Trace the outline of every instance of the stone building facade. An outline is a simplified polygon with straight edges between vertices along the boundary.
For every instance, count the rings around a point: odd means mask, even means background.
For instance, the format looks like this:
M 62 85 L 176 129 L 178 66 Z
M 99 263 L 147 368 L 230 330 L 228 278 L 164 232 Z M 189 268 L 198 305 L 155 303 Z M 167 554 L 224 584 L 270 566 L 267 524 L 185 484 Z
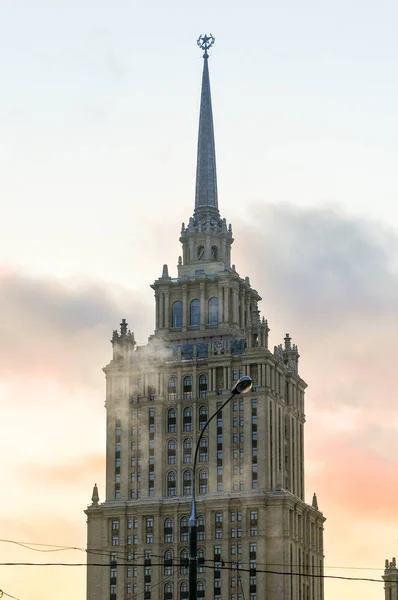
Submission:
M 304 399 L 306 384 L 299 374 L 299 354 L 288 333 L 281 344 L 269 349 L 269 326 L 257 307 L 261 298 L 248 279 L 239 275 L 231 261 L 232 228 L 219 214 L 213 122 L 207 53 L 205 49 L 199 129 L 195 209 L 187 224 L 182 225 L 180 239 L 182 250 L 176 278 L 169 275 L 167 265 L 153 285 L 157 327 L 145 346 L 138 346 L 124 319 L 112 338 L 113 357 L 105 368 L 107 431 L 105 502 L 100 503 L 96 486 L 87 511 L 88 541 L 87 600 L 182 600 L 188 598 L 188 519 L 192 489 L 192 465 L 196 441 L 207 420 L 226 399 L 235 381 L 245 373 L 255 381 L 252 393 L 236 397 L 210 425 L 200 447 L 197 472 L 198 548 L 198 598 L 214 600 L 323 600 L 323 517 L 314 494 L 311 506 L 304 501 Z

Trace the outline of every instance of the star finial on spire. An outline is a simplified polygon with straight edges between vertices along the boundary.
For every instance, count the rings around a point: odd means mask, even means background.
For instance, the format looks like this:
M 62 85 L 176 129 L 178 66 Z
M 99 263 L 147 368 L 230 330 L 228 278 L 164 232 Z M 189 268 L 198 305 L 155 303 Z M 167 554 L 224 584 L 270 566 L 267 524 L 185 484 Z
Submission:
M 205 34 L 204 35 L 200 35 L 200 36 L 197 41 L 198 46 L 203 50 L 204 50 L 203 58 L 208 58 L 208 52 L 207 52 L 213 45 L 215 41 L 214 35 L 210 34 L 209 35 Z

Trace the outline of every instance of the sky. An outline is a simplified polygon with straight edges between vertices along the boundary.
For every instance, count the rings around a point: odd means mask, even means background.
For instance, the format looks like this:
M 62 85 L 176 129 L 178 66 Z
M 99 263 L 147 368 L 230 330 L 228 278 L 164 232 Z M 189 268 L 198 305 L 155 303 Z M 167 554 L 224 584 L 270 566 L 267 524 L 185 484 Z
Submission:
M 7 540 L 85 548 L 85 509 L 96 481 L 104 498 L 105 435 L 104 378 L 101 368 L 111 360 L 110 336 L 124 316 L 141 344 L 154 329 L 154 301 L 150 283 L 160 275 L 165 262 L 174 276 L 180 249 L 178 239 L 182 221 L 187 222 L 194 209 L 195 160 L 202 61 L 196 41 L 201 33 L 211 33 L 217 38 L 209 60 L 216 142 L 220 211 L 234 227 L 233 263 L 263 297 L 260 307 L 271 328 L 271 348 L 289 331 L 300 352 L 300 374 L 309 384 L 306 396 L 306 501 L 316 492 L 325 517 L 325 574 L 380 579 L 386 559 L 397 554 L 396 512 L 398 489 L 396 441 L 398 425 L 395 378 L 398 290 L 398 180 L 396 166 L 398 155 L 398 71 L 397 4 L 392 1 L 253 1 L 151 2 L 84 0 L 66 2 L 3 0 L 0 4 L 0 132 L 0 187 L 1 209 L 0 264 L 0 443 L 2 481 L 0 537 Z M 22 600 L 85 598 L 85 567 L 4 567 L 0 567 L 0 589 Z M 85 562 L 84 550 L 43 553 L 0 541 L 0 562 Z M 385 597 L 382 583 L 326 580 L 326 598 L 380 600 Z

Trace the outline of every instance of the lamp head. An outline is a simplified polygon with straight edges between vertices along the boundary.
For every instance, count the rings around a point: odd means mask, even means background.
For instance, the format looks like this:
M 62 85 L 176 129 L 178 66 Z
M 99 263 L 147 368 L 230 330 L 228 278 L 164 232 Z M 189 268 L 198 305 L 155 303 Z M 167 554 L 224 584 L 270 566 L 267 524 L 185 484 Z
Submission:
M 252 389 L 253 383 L 253 381 L 250 376 L 244 375 L 235 383 L 231 391 L 232 395 L 243 394 L 248 392 Z

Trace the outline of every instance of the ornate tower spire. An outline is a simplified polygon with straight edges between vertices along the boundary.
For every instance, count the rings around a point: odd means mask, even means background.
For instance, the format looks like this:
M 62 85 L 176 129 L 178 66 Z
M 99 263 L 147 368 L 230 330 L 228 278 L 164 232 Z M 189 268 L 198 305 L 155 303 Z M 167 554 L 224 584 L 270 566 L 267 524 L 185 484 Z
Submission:
M 197 42 L 200 48 L 204 50 L 203 57 L 204 61 L 202 81 L 200 113 L 198 140 L 197 160 L 196 183 L 195 206 L 195 213 L 199 212 L 213 212 L 218 214 L 218 200 L 216 167 L 215 146 L 213 120 L 208 62 L 208 49 L 215 43 L 215 38 L 211 35 L 204 34 L 200 36 Z

